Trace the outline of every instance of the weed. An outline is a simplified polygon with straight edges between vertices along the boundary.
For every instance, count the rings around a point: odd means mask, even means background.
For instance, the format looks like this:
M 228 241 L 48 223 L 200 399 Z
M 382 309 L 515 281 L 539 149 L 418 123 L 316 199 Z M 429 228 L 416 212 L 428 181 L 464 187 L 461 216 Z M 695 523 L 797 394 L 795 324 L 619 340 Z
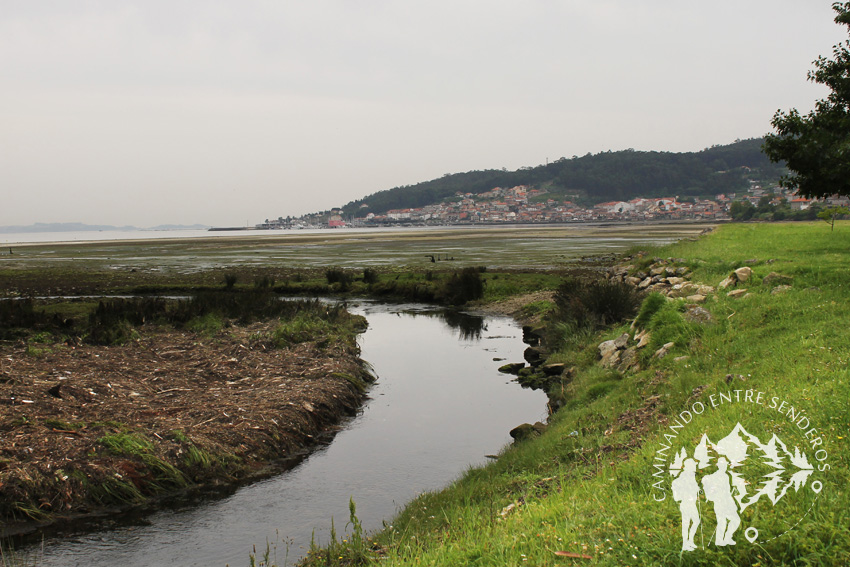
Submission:
M 179 430 L 172 430 L 170 433 L 172 439 L 179 442 L 185 443 L 189 443 L 190 440 L 183 431 L 178 429 Z
M 663 295 L 657 292 L 652 292 L 645 298 L 635 319 L 635 326 L 640 329 L 646 328 L 649 323 L 651 318 L 666 304 L 667 300 Z
M 375 284 L 378 280 L 378 273 L 375 269 L 366 267 L 363 271 L 363 282 L 367 284 Z
M 275 283 L 275 279 L 273 277 L 266 275 L 254 279 L 254 288 L 258 290 L 268 290 L 274 287 Z
M 311 539 L 310 550 L 302 565 L 309 567 L 353 566 L 366 564 L 372 556 L 369 552 L 371 547 L 370 541 L 364 537 L 362 524 L 356 515 L 356 506 L 354 500 L 350 497 L 349 506 L 349 521 L 346 527 L 351 527 L 350 535 L 345 539 L 339 541 L 333 519 L 331 519 L 330 540 L 325 547 L 320 547 L 316 544 L 315 539 Z
M 132 455 L 139 456 L 149 453 L 153 450 L 154 446 L 152 442 L 135 434 L 129 433 L 117 433 L 106 435 L 100 438 L 99 442 L 116 455 Z
M 206 313 L 206 314 L 192 319 L 186 323 L 185 328 L 190 331 L 207 337 L 215 336 L 224 326 L 224 322 L 220 316 L 215 313 Z

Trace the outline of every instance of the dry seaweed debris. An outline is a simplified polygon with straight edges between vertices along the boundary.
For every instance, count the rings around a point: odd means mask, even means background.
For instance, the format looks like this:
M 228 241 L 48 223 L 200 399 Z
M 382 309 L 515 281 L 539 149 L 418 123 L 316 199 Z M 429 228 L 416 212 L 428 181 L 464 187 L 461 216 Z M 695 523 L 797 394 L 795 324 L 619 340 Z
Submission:
M 141 504 L 192 486 L 232 483 L 253 475 L 312 444 L 319 434 L 359 408 L 369 377 L 354 345 L 302 343 L 278 350 L 266 338 L 275 324 L 271 321 L 242 327 L 231 327 L 211 338 L 163 328 L 142 328 L 139 338 L 123 346 L 78 346 L 52 345 L 35 354 L 23 343 L 0 345 L 0 521 L 8 534 L 14 524 L 49 521 L 67 515 L 79 515 Z

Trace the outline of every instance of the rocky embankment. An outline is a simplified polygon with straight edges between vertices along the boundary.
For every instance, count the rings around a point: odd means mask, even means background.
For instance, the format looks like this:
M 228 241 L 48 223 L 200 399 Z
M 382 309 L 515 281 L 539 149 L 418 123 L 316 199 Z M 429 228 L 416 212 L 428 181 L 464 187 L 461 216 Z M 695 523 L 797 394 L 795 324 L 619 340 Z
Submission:
M 631 286 L 645 297 L 655 292 L 668 301 L 678 301 L 684 320 L 697 325 L 712 324 L 714 317 L 708 308 L 721 294 L 731 299 L 744 300 L 750 296 L 749 289 L 756 285 L 769 287 L 772 294 L 784 293 L 793 287 L 793 278 L 773 271 L 760 280 L 754 278 L 752 268 L 748 265 L 734 269 L 726 277 L 713 285 L 693 280 L 693 269 L 684 258 L 653 258 L 649 264 L 641 258 L 627 258 L 610 268 L 606 276 L 609 281 Z M 514 362 L 503 365 L 499 371 L 517 376 L 516 380 L 525 387 L 540 389 L 549 392 L 554 384 L 566 385 L 571 381 L 577 372 L 575 367 L 561 363 L 546 363 L 550 353 L 544 345 L 545 327 L 538 321 L 523 327 L 523 341 L 530 346 L 524 352 L 525 363 Z M 597 347 L 597 364 L 623 373 L 640 370 L 641 360 L 658 359 L 668 356 L 675 346 L 673 342 L 653 345 L 652 331 L 639 324 L 636 318 L 629 330 L 618 337 L 601 342 Z M 522 424 L 510 432 L 513 438 L 519 440 L 542 433 L 547 426 L 539 422 L 534 424 Z M 550 410 L 555 411 L 562 402 L 557 396 L 550 396 Z M 689 359 L 686 353 L 674 358 L 675 363 Z M 653 347 L 652 355 L 645 355 L 642 350 Z M 754 258 L 749 264 L 762 263 Z

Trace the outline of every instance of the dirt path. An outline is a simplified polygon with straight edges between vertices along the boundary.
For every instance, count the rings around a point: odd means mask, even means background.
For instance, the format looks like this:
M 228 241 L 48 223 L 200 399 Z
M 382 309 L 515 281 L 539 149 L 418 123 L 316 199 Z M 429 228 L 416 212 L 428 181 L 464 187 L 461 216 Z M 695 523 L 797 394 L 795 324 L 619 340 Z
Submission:
M 210 338 L 179 331 L 143 327 L 140 338 L 120 347 L 49 345 L 40 350 L 22 343 L 0 345 L 0 527 L 0 535 L 66 516 L 96 513 L 140 504 L 194 486 L 237 482 L 314 443 L 317 435 L 360 407 L 368 375 L 364 372 L 355 346 L 341 345 L 321 348 L 312 342 L 277 350 L 262 338 L 274 325 L 269 322 L 245 327 L 231 327 Z

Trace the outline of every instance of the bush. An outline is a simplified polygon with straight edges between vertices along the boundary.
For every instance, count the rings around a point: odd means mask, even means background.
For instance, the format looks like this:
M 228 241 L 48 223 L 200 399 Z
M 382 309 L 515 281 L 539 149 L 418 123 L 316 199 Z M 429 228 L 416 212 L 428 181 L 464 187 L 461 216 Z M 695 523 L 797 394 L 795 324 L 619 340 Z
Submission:
M 341 291 L 345 291 L 348 290 L 353 278 L 351 274 L 342 268 L 335 267 L 327 269 L 325 273 L 328 284 L 338 284 Z
M 262 290 L 267 290 L 273 288 L 275 284 L 275 279 L 272 277 L 266 275 L 255 279 L 254 284 L 255 289 Z
M 577 328 L 601 328 L 634 316 L 640 302 L 640 295 L 628 284 L 610 282 L 606 280 L 587 281 L 576 278 L 567 278 L 559 287 L 555 295 L 555 308 L 550 319 L 554 322 L 566 322 Z
M 458 272 L 453 273 L 446 281 L 439 295 L 443 302 L 452 305 L 461 305 L 474 300 L 482 298 L 484 293 L 484 282 L 481 276 L 481 272 L 478 268 L 468 267 Z
M 378 280 L 378 274 L 376 270 L 372 268 L 365 268 L 363 272 L 363 282 L 367 284 L 375 284 Z

